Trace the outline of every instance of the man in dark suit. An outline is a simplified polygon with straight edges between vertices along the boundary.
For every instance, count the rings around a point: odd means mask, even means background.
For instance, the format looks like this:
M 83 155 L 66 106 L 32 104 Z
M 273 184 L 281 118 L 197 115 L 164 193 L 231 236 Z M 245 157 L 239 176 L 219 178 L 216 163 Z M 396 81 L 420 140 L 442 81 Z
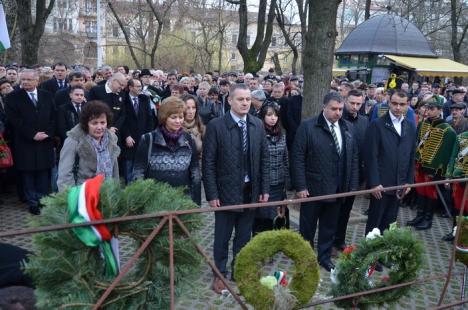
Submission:
M 127 81 L 124 75 L 120 73 L 115 73 L 109 78 L 105 84 L 95 86 L 90 90 L 89 95 L 89 101 L 96 100 L 100 100 L 107 104 L 110 108 L 113 114 L 113 125 L 110 129 L 119 136 L 125 120 L 125 109 L 124 98 L 125 100 L 124 90 L 127 86 Z
M 292 180 L 299 198 L 306 198 L 310 196 L 320 196 L 356 190 L 358 186 L 358 147 L 350 124 L 341 118 L 344 106 L 342 99 L 337 93 L 328 93 L 324 99 L 323 112 L 311 119 L 304 121 L 298 128 L 294 142 L 291 162 Z M 341 199 L 329 199 L 331 200 L 311 202 L 302 204 L 300 211 L 300 234 L 313 245 L 317 222 L 319 222 L 317 251 L 320 265 L 329 271 L 335 267 L 330 257 L 340 209 Z
M 68 82 L 68 86 L 62 89 L 58 90 L 55 94 L 54 98 L 54 102 L 57 108 L 68 103 L 70 103 L 70 91 L 72 87 L 78 86 L 83 87 L 85 81 L 85 77 L 83 73 L 80 71 L 73 71 L 68 75 L 67 80 Z M 85 92 L 85 95 L 87 95 L 87 92 Z
M 390 98 L 389 105 L 389 111 L 382 117 L 372 122 L 366 132 L 364 158 L 365 168 L 367 179 L 367 187 L 373 189 L 379 189 L 390 186 L 410 184 L 414 183 L 414 171 L 416 140 L 416 129 L 413 122 L 407 120 L 404 115 L 408 106 L 408 98 L 406 92 L 399 91 L 394 93 Z M 371 198 L 367 222 L 365 232 L 366 235 L 375 228 L 379 228 L 381 232 L 388 228 L 390 224 L 396 221 L 398 213 L 398 200 L 403 198 L 410 191 L 410 187 L 404 190 L 387 192 L 378 191 L 373 193 Z
M 359 185 L 364 181 L 364 163 L 363 159 L 365 140 L 365 135 L 368 125 L 368 118 L 360 114 L 359 113 L 364 102 L 364 95 L 360 90 L 354 89 L 349 91 L 348 96 L 345 100 L 345 107 L 343 113 L 343 119 L 348 121 L 353 125 L 354 137 L 358 145 L 359 159 Z M 346 247 L 345 242 L 346 231 L 351 211 L 355 200 L 355 196 L 350 196 L 343 199 L 343 202 L 340 208 L 340 214 L 334 241 L 334 246 L 338 251 L 342 251 Z
M 54 95 L 58 90 L 66 88 L 68 86 L 68 82 L 66 81 L 67 71 L 67 66 L 63 63 L 55 63 L 52 68 L 54 73 L 54 76 L 50 79 L 43 82 L 39 87 L 39 88 L 47 91 L 53 94 Z
M 7 117 L 9 121 L 14 126 L 15 162 L 17 169 L 21 172 L 25 194 L 31 214 L 40 214 L 39 202 L 42 197 L 48 194 L 50 182 L 49 179 L 49 171 L 54 166 L 53 145 L 52 138 L 55 131 L 55 114 L 52 96 L 49 92 L 43 90 L 37 89 L 38 81 L 38 73 L 34 70 L 26 69 L 20 73 L 21 88 L 9 94 L 6 98 L 6 107 Z
M 213 119 L 208 124 L 203 145 L 203 170 L 206 198 L 210 206 L 214 208 L 238 204 L 268 201 L 269 194 L 269 160 L 266 136 L 262 123 L 259 119 L 248 114 L 251 103 L 251 94 L 247 86 L 242 83 L 232 86 L 228 100 L 231 107 L 230 112 L 223 117 Z M 232 271 L 235 257 L 242 247 L 250 240 L 255 211 L 247 209 L 242 210 L 215 212 L 215 226 L 213 250 L 215 263 L 220 272 L 226 277 L 227 272 L 228 248 L 233 229 L 235 229 L 235 235 L 233 243 L 233 260 L 231 266 Z M 213 283 L 213 290 L 219 294 L 225 287 L 219 278 L 215 277 Z
M 126 115 L 124 124 L 121 136 L 123 141 L 122 144 L 122 151 L 121 155 L 124 165 L 124 177 L 127 185 L 132 179 L 133 164 L 136 153 L 136 149 L 142 135 L 151 131 L 154 129 L 153 117 L 150 104 L 149 97 L 141 93 L 142 89 L 142 85 L 140 81 L 136 79 L 132 79 L 128 81 L 128 86 L 129 90 L 125 97 Z
M 60 139 L 60 146 L 62 146 L 64 142 L 67 137 L 67 132 L 79 123 L 80 115 L 85 103 L 85 89 L 81 86 L 72 86 L 69 91 L 69 102 L 59 106 L 57 110 L 57 116 L 56 121 L 57 127 L 56 134 Z

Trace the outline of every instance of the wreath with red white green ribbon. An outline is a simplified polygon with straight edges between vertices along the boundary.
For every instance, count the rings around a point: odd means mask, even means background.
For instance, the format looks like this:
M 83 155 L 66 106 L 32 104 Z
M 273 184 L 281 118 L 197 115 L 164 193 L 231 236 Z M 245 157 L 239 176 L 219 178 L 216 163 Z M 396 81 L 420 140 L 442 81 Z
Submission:
M 357 244 L 347 247 L 340 256 L 335 269 L 331 274 L 332 287 L 331 294 L 335 297 L 347 295 L 411 281 L 416 279 L 423 260 L 423 248 L 421 244 L 412 234 L 410 230 L 398 228 L 393 223 L 390 228 L 381 235 L 379 230 L 375 229 Z M 366 309 L 373 307 L 381 307 L 395 303 L 401 298 L 409 294 L 411 290 L 411 285 L 400 288 L 362 296 L 351 299 L 336 301 L 337 307 Z M 381 272 L 375 271 L 378 263 L 383 267 Z

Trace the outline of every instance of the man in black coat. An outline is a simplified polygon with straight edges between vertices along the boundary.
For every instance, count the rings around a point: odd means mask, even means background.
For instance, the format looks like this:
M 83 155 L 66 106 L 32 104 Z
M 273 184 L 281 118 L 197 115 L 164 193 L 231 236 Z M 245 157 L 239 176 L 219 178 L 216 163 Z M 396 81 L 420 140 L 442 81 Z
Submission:
M 55 131 L 55 113 L 52 94 L 43 90 L 37 89 L 38 81 L 38 73 L 34 70 L 27 69 L 20 73 L 21 89 L 12 92 L 6 98 L 6 111 L 8 120 L 14 127 L 14 136 L 15 154 L 14 159 L 16 167 L 21 173 L 25 194 L 30 212 L 34 214 L 40 214 L 39 202 L 42 197 L 48 194 L 50 182 L 49 179 L 49 171 L 54 166 L 53 143 L 52 139 Z
M 389 111 L 382 117 L 370 123 L 366 133 L 366 145 L 364 153 L 365 170 L 366 174 L 368 188 L 375 189 L 380 189 L 391 186 L 410 184 L 414 183 L 414 170 L 416 139 L 416 130 L 413 122 L 408 121 L 404 116 L 408 105 L 408 98 L 406 92 L 399 92 L 393 94 L 390 99 L 389 106 Z M 410 187 L 404 190 L 387 192 L 378 191 L 373 193 L 371 198 L 367 222 L 365 232 L 366 235 L 375 228 L 379 228 L 381 232 L 389 227 L 390 224 L 396 221 L 398 213 L 398 200 L 403 198 L 410 191 Z
M 68 83 L 66 79 L 67 73 L 67 66 L 63 63 L 55 63 L 52 68 L 54 73 L 54 76 L 50 79 L 43 82 L 40 84 L 39 88 L 47 91 L 54 95 L 58 90 L 66 88 L 68 85 Z
M 69 102 L 59 106 L 58 105 L 56 122 L 57 126 L 56 134 L 60 139 L 60 146 L 62 146 L 64 142 L 67 137 L 67 132 L 79 123 L 81 111 L 86 103 L 85 98 L 85 89 L 81 86 L 74 86 L 69 89 Z
M 311 119 L 306 120 L 299 126 L 294 143 L 291 162 L 292 166 L 292 180 L 299 198 L 306 198 L 310 196 L 319 196 L 357 190 L 358 184 L 358 147 L 350 123 L 341 118 L 344 105 L 340 96 L 336 93 L 329 93 L 324 98 L 323 112 Z M 317 222 L 319 221 L 318 243 L 317 248 L 319 264 L 329 271 L 334 268 L 330 257 L 340 209 L 341 199 L 331 199 L 331 200 L 311 202 L 302 204 L 300 211 L 300 234 L 313 245 Z
M 136 79 L 130 79 L 128 83 L 129 92 L 125 94 L 126 115 L 124 124 L 121 135 L 122 139 L 122 151 L 121 155 L 124 165 L 124 178 L 127 185 L 132 179 L 133 165 L 137 148 L 143 134 L 150 132 L 154 129 L 153 117 L 149 100 L 149 97 L 141 93 L 142 89 L 142 85 L 140 81 Z
M 286 102 L 283 103 L 280 110 L 282 124 L 286 132 L 286 140 L 288 151 L 291 152 L 295 136 L 298 128 L 301 122 L 302 115 L 302 102 L 303 98 L 301 94 L 296 90 L 291 90 L 291 96 L 288 97 Z
M 70 89 L 73 87 L 78 86 L 83 87 L 85 81 L 85 77 L 83 73 L 79 71 L 73 71 L 68 75 L 67 80 L 68 82 L 68 86 L 59 90 L 55 93 L 54 100 L 54 102 L 57 108 L 68 103 L 70 103 Z M 87 92 L 85 92 L 85 95 L 87 95 Z
M 207 201 L 211 207 L 216 208 L 230 205 L 268 201 L 269 194 L 269 160 L 266 136 L 262 123 L 259 119 L 248 114 L 251 103 L 251 92 L 245 84 L 238 84 L 231 87 L 228 100 L 231 107 L 230 112 L 223 117 L 213 119 L 208 125 L 203 145 L 203 178 Z M 233 243 L 233 260 L 231 266 L 233 270 L 235 257 L 242 247 L 250 240 L 255 211 L 247 209 L 233 211 L 215 212 L 215 222 L 214 243 L 213 248 L 215 265 L 225 277 L 227 273 L 228 247 L 233 229 L 235 229 L 235 235 Z M 216 276 L 213 282 L 213 290 L 219 294 L 225 286 Z
M 95 86 L 90 90 L 89 95 L 89 101 L 96 100 L 100 100 L 107 104 L 110 108 L 113 114 L 113 124 L 110 129 L 115 133 L 122 138 L 120 135 L 125 119 L 124 89 L 125 89 L 127 85 L 127 81 L 125 76 L 121 73 L 115 73 L 107 80 L 105 84 Z
M 359 185 L 364 181 L 364 162 L 363 158 L 365 141 L 365 135 L 368 125 L 368 118 L 360 114 L 359 112 L 364 102 L 364 95 L 360 90 L 354 89 L 348 92 L 348 96 L 345 100 L 345 104 L 343 114 L 343 119 L 350 122 L 353 126 L 354 137 L 358 146 L 359 158 Z M 342 251 L 345 247 L 345 237 L 350 214 L 355 200 L 355 196 L 350 196 L 343 199 L 343 202 L 340 208 L 340 213 L 336 232 L 334 240 L 334 245 L 337 250 Z

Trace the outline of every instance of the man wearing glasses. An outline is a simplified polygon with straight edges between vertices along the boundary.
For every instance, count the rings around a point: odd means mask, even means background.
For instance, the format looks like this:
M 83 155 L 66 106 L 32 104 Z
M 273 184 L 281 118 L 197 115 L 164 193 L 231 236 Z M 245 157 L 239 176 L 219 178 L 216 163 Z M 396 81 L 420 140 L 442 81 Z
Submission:
M 90 90 L 89 95 L 89 101 L 96 100 L 100 100 L 106 103 L 110 108 L 113 114 L 113 125 L 110 129 L 119 136 L 120 135 L 120 131 L 124 123 L 125 117 L 124 91 L 127 86 L 127 81 L 126 76 L 119 72 L 113 74 L 107 81 L 104 85 L 99 85 L 95 86 Z
M 433 95 L 422 101 L 426 106 L 426 112 L 427 118 L 423 121 L 419 123 L 417 133 L 416 152 L 415 156 L 416 160 L 416 183 L 427 182 L 436 180 L 440 180 L 445 177 L 447 167 L 456 138 L 456 132 L 441 116 L 444 102 L 437 95 Z M 428 186 L 415 188 L 418 195 L 418 205 L 419 209 L 416 217 L 407 223 L 419 230 L 425 230 L 431 228 L 434 209 L 437 203 L 438 195 L 437 190 L 435 186 Z
M 414 163 L 416 136 L 415 125 L 404 116 L 408 108 L 408 96 L 406 92 L 399 91 L 392 94 L 389 101 L 389 110 L 385 115 L 372 122 L 366 131 L 364 157 L 364 162 L 368 188 L 380 190 L 372 193 L 365 233 L 366 235 L 375 228 L 379 228 L 382 233 L 392 223 L 397 219 L 399 205 L 398 200 L 402 199 L 409 192 L 410 188 L 397 191 L 389 191 L 383 192 L 382 188 L 390 186 L 412 184 L 414 179 Z

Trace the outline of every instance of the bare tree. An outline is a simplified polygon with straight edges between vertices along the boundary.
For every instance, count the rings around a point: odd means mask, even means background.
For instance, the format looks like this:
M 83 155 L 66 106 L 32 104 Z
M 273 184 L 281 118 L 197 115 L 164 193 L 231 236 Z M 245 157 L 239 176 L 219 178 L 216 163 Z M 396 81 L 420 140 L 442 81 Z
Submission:
M 254 73 L 260 70 L 263 66 L 271 41 L 273 30 L 273 24 L 275 17 L 276 0 L 270 0 L 268 9 L 268 0 L 259 0 L 259 3 L 257 19 L 257 29 L 256 38 L 251 48 L 248 48 L 247 39 L 248 34 L 247 30 L 248 24 L 248 17 L 247 0 L 225 0 L 230 3 L 239 5 L 238 14 L 239 12 L 239 32 L 237 44 L 237 47 L 244 63 L 244 72 L 250 72 Z
M 466 2 L 454 0 L 451 0 L 451 44 L 453 55 L 454 61 L 461 61 L 461 48 L 467 33 L 468 29 L 468 20 L 466 17 L 466 13 L 468 12 L 468 8 Z M 458 78 L 454 81 L 458 84 L 462 83 L 461 82 L 461 78 Z M 458 29 L 461 29 L 459 37 L 458 35 Z
M 307 31 L 305 35 L 306 42 L 303 54 L 304 78 L 304 89 L 303 96 L 304 96 L 302 113 L 304 118 L 314 115 L 321 110 L 322 98 L 328 93 L 332 76 L 332 70 L 334 59 L 334 51 L 337 34 L 336 28 L 337 12 L 341 0 L 331 0 L 327 1 L 317 0 L 310 0 L 308 10 L 308 20 Z
M 34 13 L 35 17 L 33 23 L 32 1 L 28 0 L 16 0 L 18 19 L 18 26 L 21 44 L 21 62 L 25 65 L 33 65 L 37 63 L 38 57 L 39 43 L 44 32 L 46 22 L 55 4 L 55 0 L 49 0 L 47 5 L 47 0 L 36 0 L 36 5 Z
M 293 54 L 293 58 L 291 68 L 292 74 L 297 75 L 297 64 L 299 56 L 298 46 L 296 45 L 295 40 L 296 36 L 301 35 L 301 33 L 296 31 L 291 31 L 291 27 L 290 18 L 285 17 L 285 12 L 287 8 L 291 6 L 292 0 L 278 0 L 276 7 L 276 18 L 277 24 L 280 29 L 287 44 L 291 50 Z M 275 61 L 275 67 L 279 65 L 279 61 L 278 64 Z
M 371 17 L 370 16 L 371 0 L 366 0 L 365 7 L 365 20 L 367 20 Z

